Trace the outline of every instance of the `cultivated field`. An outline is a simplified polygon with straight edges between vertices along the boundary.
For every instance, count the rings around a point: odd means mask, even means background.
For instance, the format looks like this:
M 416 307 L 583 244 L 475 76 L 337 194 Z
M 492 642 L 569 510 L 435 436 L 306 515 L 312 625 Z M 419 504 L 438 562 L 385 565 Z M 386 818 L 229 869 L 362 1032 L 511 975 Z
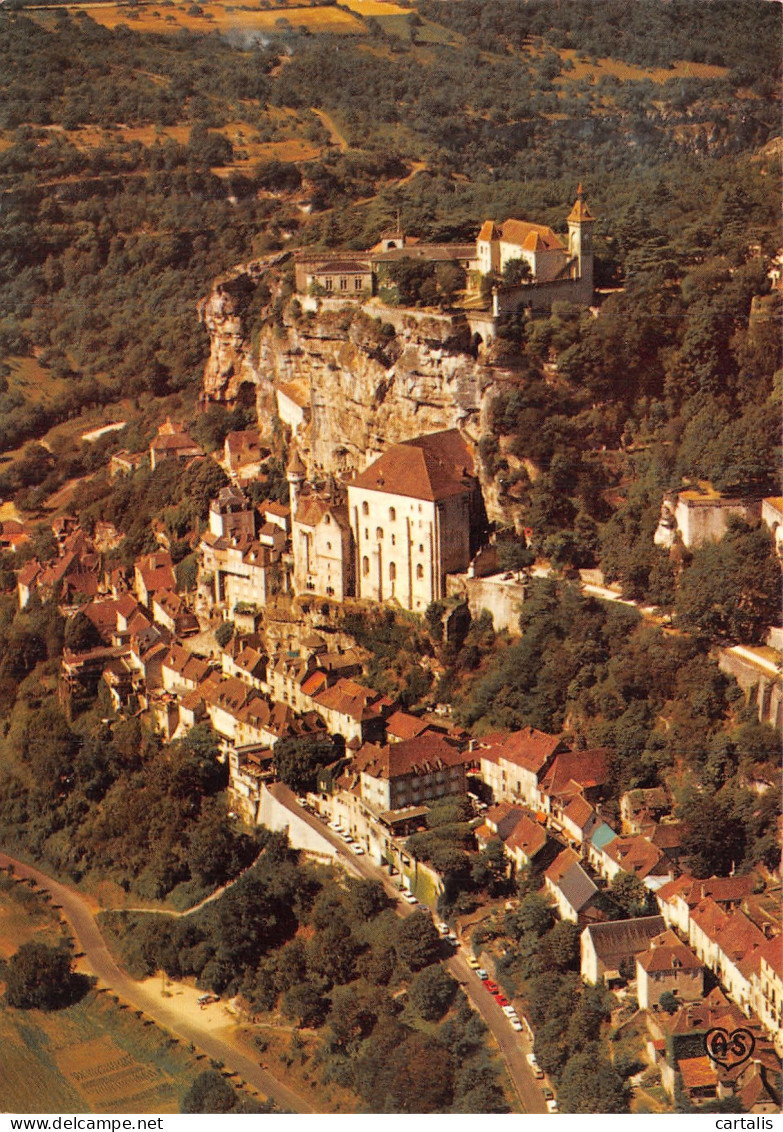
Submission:
M 0 1111 L 28 1113 L 60 1111 L 176 1113 L 180 1097 L 203 1067 L 196 1057 L 150 1023 L 145 1023 L 128 1010 L 123 1010 L 105 995 L 92 991 L 77 1005 L 51 1013 L 34 1010 L 24 1011 L 0 1007 L 0 1048 L 2 1052 L 2 1072 L 0 1076 Z
M 200 5 L 182 4 L 171 7 L 148 4 L 130 8 L 124 5 L 104 4 L 72 7 L 75 12 L 83 11 L 98 23 L 110 28 L 125 24 L 138 31 L 168 33 L 184 27 L 191 31 L 208 33 L 212 31 L 245 33 L 270 32 L 286 28 L 286 23 L 294 28 L 305 26 L 310 32 L 325 32 L 343 34 L 358 34 L 364 31 L 364 25 L 358 17 L 335 7 L 284 7 L 269 9 L 248 8 L 218 2 L 206 3 Z M 203 9 L 200 14 L 194 13 L 195 6 Z

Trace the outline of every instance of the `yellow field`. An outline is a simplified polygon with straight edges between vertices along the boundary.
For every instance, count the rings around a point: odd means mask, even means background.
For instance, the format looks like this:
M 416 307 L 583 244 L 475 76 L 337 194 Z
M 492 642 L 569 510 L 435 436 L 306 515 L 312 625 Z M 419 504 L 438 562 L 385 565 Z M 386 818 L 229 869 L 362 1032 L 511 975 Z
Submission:
M 626 81 L 650 80 L 656 83 L 661 83 L 672 79 L 693 78 L 707 79 L 723 77 L 727 72 L 727 68 L 718 66 L 680 61 L 676 62 L 671 68 L 645 68 L 622 62 L 607 57 L 599 58 L 595 64 L 578 60 L 576 51 L 572 49 L 564 49 L 558 52 L 562 59 L 570 59 L 574 68 L 562 74 L 555 81 L 564 82 L 575 81 L 589 77 L 597 79 L 604 75 L 610 75 Z
M 231 30 L 251 31 L 274 31 L 279 20 L 285 20 L 294 27 L 304 26 L 313 32 L 332 32 L 342 34 L 360 34 L 364 29 L 362 22 L 356 17 L 335 7 L 283 7 L 265 10 L 240 7 L 220 2 L 210 3 L 204 2 L 202 15 L 191 15 L 188 10 L 191 5 L 181 5 L 175 8 L 157 9 L 154 4 L 140 5 L 132 9 L 126 6 L 103 4 L 75 10 L 84 12 L 103 26 L 111 28 L 124 23 L 138 31 L 167 33 L 180 28 L 207 33 L 215 29 L 223 32 Z
M 343 6 L 347 7 L 362 17 L 371 17 L 397 15 L 410 15 L 411 9 L 402 7 L 392 2 L 385 2 L 385 0 L 342 0 Z
M 155 1026 L 145 1024 L 129 1011 L 122 1011 L 106 996 L 92 991 L 77 1005 L 51 1013 L 0 1008 L 0 1047 L 2 1051 L 2 1072 L 0 1076 L 0 1111 L 27 1113 L 74 1111 L 81 1112 L 177 1113 L 179 1099 L 203 1066 L 180 1045 L 171 1045 L 167 1036 Z

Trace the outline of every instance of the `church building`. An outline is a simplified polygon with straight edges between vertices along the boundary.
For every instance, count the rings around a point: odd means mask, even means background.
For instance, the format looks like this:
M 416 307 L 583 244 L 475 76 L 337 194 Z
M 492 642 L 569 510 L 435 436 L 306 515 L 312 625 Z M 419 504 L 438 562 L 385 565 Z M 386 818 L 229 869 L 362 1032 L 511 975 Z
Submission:
M 348 510 L 354 545 L 356 597 L 382 602 L 392 599 L 408 610 L 423 612 L 430 603 L 446 595 L 446 574 L 465 571 L 479 544 L 484 528 L 484 508 L 470 448 L 456 428 L 393 445 L 348 484 Z

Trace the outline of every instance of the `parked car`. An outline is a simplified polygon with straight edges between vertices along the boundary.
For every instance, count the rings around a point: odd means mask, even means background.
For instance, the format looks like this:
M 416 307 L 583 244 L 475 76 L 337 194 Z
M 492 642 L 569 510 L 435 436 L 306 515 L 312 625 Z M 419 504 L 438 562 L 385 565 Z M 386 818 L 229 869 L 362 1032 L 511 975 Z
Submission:
M 510 1018 L 510 1023 L 514 1031 L 519 1032 L 523 1031 L 524 1028 L 521 1022 L 517 1019 Z
M 450 930 L 448 925 L 444 922 L 436 922 L 436 928 L 439 934 L 444 938 L 448 936 Z
M 554 1095 L 552 1089 L 545 1085 L 542 1090 L 545 1100 L 554 1100 Z
M 401 894 L 402 899 L 406 901 L 409 905 L 415 905 L 419 903 L 416 898 L 412 893 L 404 890 Z
M 551 1099 L 546 1102 L 547 1109 L 549 1113 L 558 1113 L 559 1111 L 556 1099 Z
M 502 1006 L 503 1013 L 510 1017 L 516 1017 L 517 1013 L 515 1008 L 510 1004 Z
M 302 807 L 306 807 L 307 805 L 307 800 L 305 797 L 299 796 L 301 797 L 297 797 L 297 803 Z
M 489 979 L 483 980 L 485 988 L 494 996 L 499 993 L 499 988 L 497 984 Z
M 351 834 L 347 832 L 343 832 L 341 835 L 342 839 L 347 843 L 353 843 L 353 838 Z
M 503 993 L 498 993 L 494 995 L 494 997 L 497 1003 L 502 1007 L 510 1005 L 508 1000 Z
M 467 957 L 467 965 L 477 972 L 481 968 L 478 960 L 472 956 Z
M 364 851 L 363 847 L 359 844 L 352 844 L 351 847 L 352 852 L 356 855 L 363 855 Z
M 476 973 L 483 982 L 489 978 L 488 972 L 479 966 L 476 970 Z

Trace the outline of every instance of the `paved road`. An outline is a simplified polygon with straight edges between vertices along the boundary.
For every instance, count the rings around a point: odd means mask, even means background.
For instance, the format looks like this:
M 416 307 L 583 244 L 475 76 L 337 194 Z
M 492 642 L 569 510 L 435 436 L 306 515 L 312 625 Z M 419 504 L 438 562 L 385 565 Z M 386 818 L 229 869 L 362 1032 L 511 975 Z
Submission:
M 198 1048 L 210 1057 L 220 1062 L 281 1107 L 295 1113 L 310 1114 L 316 1112 L 305 1099 L 264 1070 L 236 1043 L 225 1036 L 220 1036 L 178 1014 L 175 1004 L 166 1003 L 133 980 L 117 966 L 110 954 L 87 901 L 75 890 L 54 880 L 36 868 L 0 853 L 0 868 L 12 867 L 16 876 L 33 880 L 43 889 L 51 893 L 54 903 L 60 906 L 85 957 L 86 965 L 102 985 L 109 989 L 132 1007 L 141 1011 L 164 1029 Z
M 499 1006 L 467 963 L 467 954 L 461 946 L 456 953 L 444 961 L 488 1026 L 496 1040 L 507 1065 L 508 1071 L 524 1111 L 531 1113 L 547 1113 L 546 1105 L 540 1088 L 525 1059 L 525 1054 L 532 1051 L 532 1045 L 525 1034 L 514 1031 Z M 383 868 L 372 861 L 367 855 L 355 856 L 343 840 L 324 823 L 300 806 L 294 793 L 280 782 L 271 784 L 268 788 L 277 800 L 318 832 L 336 848 L 338 862 L 354 875 L 382 883 L 389 896 L 396 900 L 395 910 L 399 916 L 408 916 L 418 909 L 399 899 L 399 886 L 395 885 Z

